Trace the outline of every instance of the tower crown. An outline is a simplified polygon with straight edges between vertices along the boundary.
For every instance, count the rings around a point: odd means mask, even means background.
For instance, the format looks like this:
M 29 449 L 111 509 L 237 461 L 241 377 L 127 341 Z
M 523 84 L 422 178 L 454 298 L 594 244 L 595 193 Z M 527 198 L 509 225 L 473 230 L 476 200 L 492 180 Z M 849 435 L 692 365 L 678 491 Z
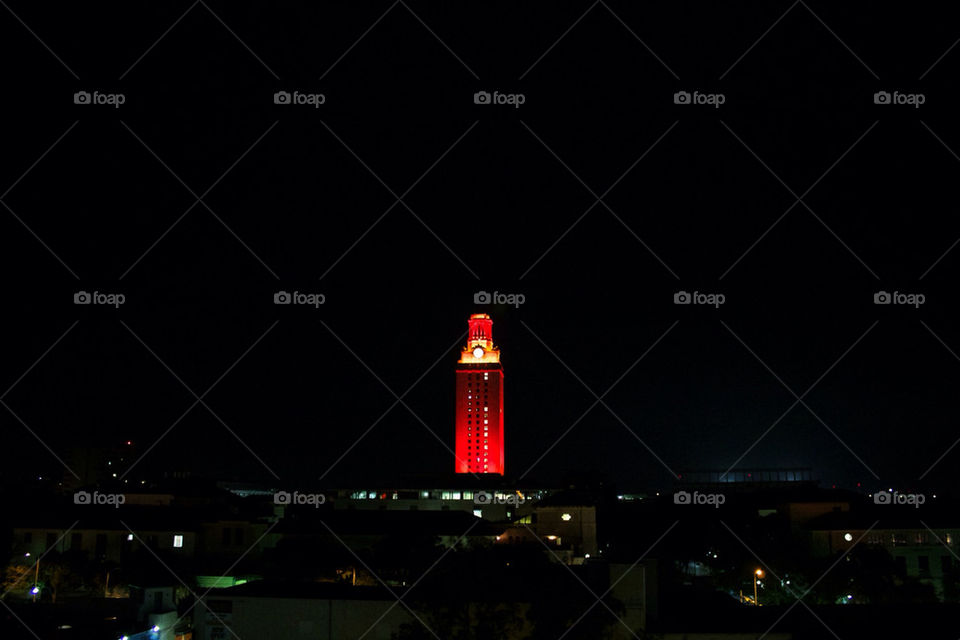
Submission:
M 468 323 L 468 330 L 467 341 L 461 352 L 459 363 L 465 364 L 499 363 L 499 350 L 495 345 L 492 338 L 492 320 L 488 314 L 471 314 Z

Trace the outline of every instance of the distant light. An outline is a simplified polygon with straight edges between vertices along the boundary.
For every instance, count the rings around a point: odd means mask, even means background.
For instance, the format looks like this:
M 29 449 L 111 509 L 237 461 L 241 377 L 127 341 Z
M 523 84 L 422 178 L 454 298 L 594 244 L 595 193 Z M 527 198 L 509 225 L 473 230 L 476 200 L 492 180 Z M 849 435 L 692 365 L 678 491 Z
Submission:
M 154 625 L 151 629 L 151 631 L 155 633 L 160 631 L 160 627 L 158 625 Z
M 24 557 L 29 557 L 31 556 L 30 552 L 26 552 L 24 555 L 26 556 Z
M 584 554 L 584 558 L 586 559 L 590 558 L 590 554 L 589 553 L 585 553 L 587 554 Z
M 553 541 L 557 539 L 557 536 L 555 535 L 549 535 L 545 537 L 548 538 L 546 539 Z
M 120 640 L 129 640 L 129 637 L 125 635 L 121 637 Z
M 571 514 L 567 513 L 563 513 L 560 518 L 564 521 L 570 521 L 572 518 Z
M 130 446 L 132 445 L 132 441 L 128 441 L 130 440 L 126 441 L 126 443 L 129 447 Z
M 31 594 L 35 595 L 39 594 L 40 590 L 39 587 L 36 586 L 31 589 Z
M 845 533 L 843 537 L 845 541 L 849 542 L 853 540 L 853 538 L 852 534 L 848 533 Z
M 134 535 L 132 533 L 127 535 L 127 541 L 131 541 L 134 539 Z
M 849 593 L 846 597 L 847 600 L 852 600 L 853 596 L 850 594 Z
M 764 573 L 762 569 L 760 568 L 759 568 L 755 570 L 755 573 L 757 577 L 763 577 Z

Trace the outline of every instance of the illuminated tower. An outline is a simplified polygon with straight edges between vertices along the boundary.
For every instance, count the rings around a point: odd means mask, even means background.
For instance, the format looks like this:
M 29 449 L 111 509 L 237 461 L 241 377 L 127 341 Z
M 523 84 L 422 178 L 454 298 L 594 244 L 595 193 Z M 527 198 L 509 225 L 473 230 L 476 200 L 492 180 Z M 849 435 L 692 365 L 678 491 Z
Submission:
M 488 314 L 472 314 L 469 319 L 468 340 L 461 353 L 456 372 L 456 414 L 455 459 L 456 473 L 489 473 L 504 474 L 503 372 L 500 362 L 500 353 L 492 339 L 492 321 Z

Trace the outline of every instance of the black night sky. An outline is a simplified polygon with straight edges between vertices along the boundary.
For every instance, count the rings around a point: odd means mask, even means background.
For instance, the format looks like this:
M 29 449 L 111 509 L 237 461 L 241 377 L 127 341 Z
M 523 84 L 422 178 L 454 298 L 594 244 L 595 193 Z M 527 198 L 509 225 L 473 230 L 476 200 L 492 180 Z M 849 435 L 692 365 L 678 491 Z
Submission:
M 0 265 L 5 300 L 0 419 L 6 482 L 61 475 L 70 449 L 132 440 L 144 458 L 130 478 L 176 470 L 266 483 L 315 482 L 343 486 L 399 482 L 404 475 L 452 471 L 454 367 L 469 313 L 489 312 L 504 356 L 508 477 L 551 484 L 571 472 L 601 474 L 620 487 L 641 490 L 670 486 L 672 474 L 694 469 L 809 467 L 825 485 L 952 488 L 960 448 L 941 457 L 957 440 L 956 391 L 960 385 L 956 187 L 960 165 L 955 93 L 960 50 L 945 53 L 960 35 L 943 5 L 905 15 L 902 6 L 803 4 L 780 3 L 534 4 L 347 3 L 245 7 L 212 2 L 72 6 L 55 14 L 30 2 L 10 5 L 54 54 L 10 13 L 0 9 L 5 92 L 0 210 Z M 325 294 L 321 308 L 272 304 L 279 290 Z M 80 290 L 125 294 L 121 308 L 72 304 Z M 676 291 L 724 294 L 722 307 L 674 305 Z M 323 106 L 275 105 L 276 91 L 325 94 Z M 877 291 L 924 294 L 922 307 L 873 304 Z M 473 104 L 477 91 L 522 93 L 523 106 Z M 123 106 L 73 104 L 77 91 L 124 94 Z M 873 104 L 877 91 L 924 94 L 923 106 Z M 473 304 L 475 291 L 525 295 L 523 306 Z M 724 94 L 722 106 L 674 104 L 677 91 Z

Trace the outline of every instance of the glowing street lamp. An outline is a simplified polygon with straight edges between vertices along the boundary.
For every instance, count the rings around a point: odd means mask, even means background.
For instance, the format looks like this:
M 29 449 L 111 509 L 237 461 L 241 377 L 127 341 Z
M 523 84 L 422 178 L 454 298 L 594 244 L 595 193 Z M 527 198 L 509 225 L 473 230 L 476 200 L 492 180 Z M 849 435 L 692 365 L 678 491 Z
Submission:
M 38 586 L 39 570 L 39 559 L 38 557 L 35 567 L 35 577 L 34 586 L 30 592 L 33 596 L 33 601 L 36 602 L 37 596 L 40 591 Z M 32 556 L 30 552 L 26 552 L 23 556 L 28 558 Z
M 762 569 L 757 568 L 754 573 L 754 600 L 755 606 L 759 606 L 758 595 L 758 579 L 763 577 L 764 573 Z

